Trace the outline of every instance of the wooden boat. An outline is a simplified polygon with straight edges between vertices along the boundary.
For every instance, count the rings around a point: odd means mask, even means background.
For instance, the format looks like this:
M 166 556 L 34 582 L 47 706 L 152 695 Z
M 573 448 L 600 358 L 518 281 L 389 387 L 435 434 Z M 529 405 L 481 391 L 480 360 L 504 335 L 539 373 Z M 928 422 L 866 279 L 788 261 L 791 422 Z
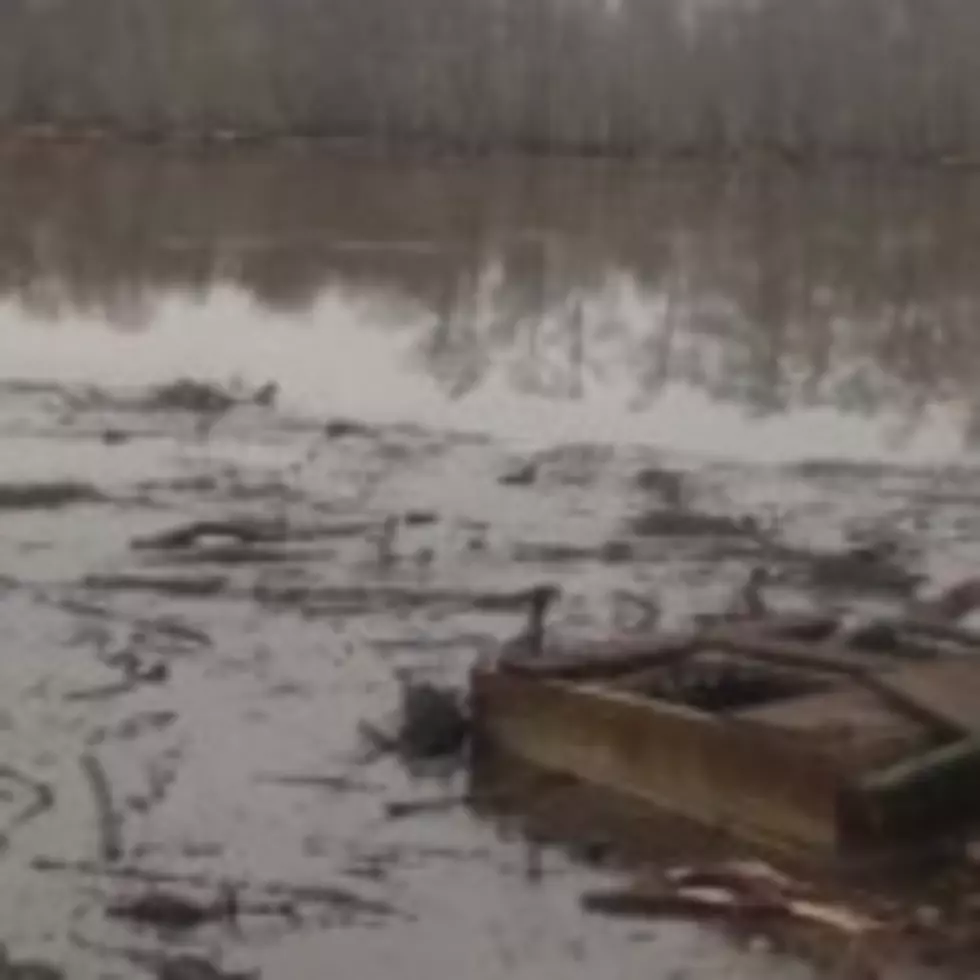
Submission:
M 927 658 L 860 652 L 825 638 L 813 643 L 786 637 L 810 634 L 755 625 L 710 628 L 697 634 L 608 644 L 477 666 L 471 675 L 471 701 L 477 740 L 550 771 L 562 773 L 756 843 L 828 857 L 890 851 L 950 830 L 980 813 L 980 657 L 939 652 Z

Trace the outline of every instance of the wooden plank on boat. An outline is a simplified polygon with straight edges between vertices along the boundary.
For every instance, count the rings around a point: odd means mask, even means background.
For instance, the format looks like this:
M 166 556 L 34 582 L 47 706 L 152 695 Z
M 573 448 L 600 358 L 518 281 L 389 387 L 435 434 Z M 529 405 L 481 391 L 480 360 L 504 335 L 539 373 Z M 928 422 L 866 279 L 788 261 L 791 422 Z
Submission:
M 927 706 L 932 713 L 943 718 L 951 730 L 965 736 L 980 735 L 980 662 L 971 658 L 959 658 L 950 660 L 903 666 L 888 673 L 885 677 L 891 690 L 922 706 Z
M 927 730 L 919 723 L 893 711 L 874 693 L 852 683 L 845 681 L 827 690 L 741 709 L 731 714 L 734 719 L 763 728 L 773 738 L 790 737 L 806 741 L 837 760 L 849 772 L 863 773 L 917 753 L 930 743 Z
M 803 740 L 785 739 L 678 705 L 605 688 L 498 672 L 474 673 L 473 708 L 478 732 L 503 748 L 532 763 L 647 802 L 727 832 L 777 845 L 835 851 L 838 842 L 837 805 L 844 778 L 841 768 Z
M 508 672 L 533 676 L 583 680 L 613 678 L 666 664 L 708 645 L 717 645 L 718 638 L 732 635 L 736 640 L 746 627 L 737 625 L 717 625 L 708 633 L 712 644 L 706 644 L 704 634 L 655 634 L 651 636 L 604 638 L 561 644 L 546 650 L 541 656 L 500 660 L 500 668 Z M 751 636 L 775 641 L 778 636 L 790 637 L 810 635 L 816 629 L 822 636 L 830 621 L 825 617 L 794 614 L 772 617 L 753 625 Z M 792 639 L 786 639 L 786 643 L 793 645 Z
M 872 692 L 891 708 L 947 737 L 958 737 L 974 729 L 964 726 L 962 715 L 951 698 L 943 695 L 940 685 L 930 688 L 923 676 L 914 673 L 951 665 L 930 664 L 906 669 L 914 672 L 905 678 L 893 663 L 845 649 L 823 646 L 819 650 L 805 644 L 773 639 L 751 631 L 725 631 L 706 635 L 703 640 L 704 647 L 714 648 L 773 663 L 820 669 L 849 679 Z M 912 678 L 920 678 L 917 685 Z
M 669 663 L 687 655 L 696 649 L 697 644 L 691 635 L 664 636 L 653 638 L 633 638 L 611 641 L 584 642 L 576 645 L 566 645 L 555 651 L 546 651 L 543 656 L 530 659 L 500 660 L 500 672 L 531 677 L 576 680 L 598 680 L 617 677 L 639 670 Z
M 822 644 L 818 646 L 788 639 L 773 638 L 767 631 L 752 627 L 735 627 L 723 630 L 710 630 L 699 637 L 699 646 L 704 649 L 715 649 L 791 667 L 795 666 L 821 670 L 844 677 L 859 679 L 875 666 L 866 653 L 860 653 L 850 649 Z

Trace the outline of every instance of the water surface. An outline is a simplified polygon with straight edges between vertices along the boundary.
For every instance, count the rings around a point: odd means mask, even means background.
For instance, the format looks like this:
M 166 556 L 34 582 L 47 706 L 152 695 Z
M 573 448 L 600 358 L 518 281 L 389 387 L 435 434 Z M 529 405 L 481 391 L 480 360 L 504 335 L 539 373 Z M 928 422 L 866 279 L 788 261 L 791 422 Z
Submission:
M 832 548 L 881 528 L 908 545 L 931 587 L 977 565 L 975 469 L 977 183 L 971 178 L 856 172 L 762 176 L 585 165 L 398 165 L 257 153 L 191 159 L 120 150 L 107 157 L 68 148 L 0 159 L 0 509 L 5 763 L 50 788 L 54 805 L 20 824 L 27 787 L 14 781 L 0 801 L 10 835 L 0 936 L 18 956 L 38 952 L 80 976 L 131 976 L 173 943 L 105 921 L 102 904 L 131 885 L 106 875 L 37 870 L 37 861 L 99 861 L 110 844 L 142 870 L 245 880 L 256 897 L 280 886 L 334 885 L 362 902 L 303 898 L 297 921 L 247 916 L 238 934 L 210 927 L 182 945 L 280 978 L 384 976 L 589 977 L 615 963 L 615 976 L 791 976 L 804 968 L 726 947 L 719 937 L 690 926 L 628 927 L 584 918 L 576 896 L 600 874 L 549 848 L 542 882 L 527 883 L 523 842 L 461 810 L 397 821 L 385 817 L 385 801 L 457 788 L 458 776 L 415 781 L 391 759 L 359 762 L 358 721 L 383 715 L 396 698 L 396 666 L 460 683 L 473 659 L 519 628 L 520 612 L 503 597 L 548 578 L 565 589 L 555 629 L 589 634 L 622 627 L 622 593 L 657 598 L 671 623 L 721 607 L 758 554 L 739 522 L 748 517 L 801 548 Z M 237 558 L 219 543 L 174 550 L 133 549 L 132 541 L 189 520 L 237 517 L 288 528 L 267 547 Z M 274 378 L 282 387 L 278 404 L 202 414 L 163 406 L 154 387 L 184 376 L 247 388 Z M 637 535 L 637 518 L 677 503 L 731 523 L 731 535 Z M 110 842 L 93 801 L 91 758 L 104 772 L 118 820 Z M 415 514 L 383 563 L 373 538 L 386 515 Z M 128 673 L 164 664 L 166 677 L 127 684 Z M 775 597 L 789 606 L 817 601 L 805 588 Z M 295 776 L 330 777 L 323 786 L 288 783 Z

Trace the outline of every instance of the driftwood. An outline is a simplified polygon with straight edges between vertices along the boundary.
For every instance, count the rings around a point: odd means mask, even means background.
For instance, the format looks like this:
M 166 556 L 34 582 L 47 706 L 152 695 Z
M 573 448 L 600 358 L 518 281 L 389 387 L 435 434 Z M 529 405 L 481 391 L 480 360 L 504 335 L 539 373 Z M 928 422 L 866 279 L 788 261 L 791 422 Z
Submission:
M 570 680 L 600 680 L 622 676 L 648 667 L 659 666 L 676 661 L 695 651 L 698 645 L 691 635 L 627 641 L 614 644 L 600 641 L 575 647 L 567 647 L 553 653 L 546 651 L 542 657 L 536 659 L 501 661 L 499 666 L 503 672 L 542 678 Z
M 677 869 L 667 874 L 668 883 L 661 887 L 641 887 L 584 893 L 581 905 L 588 911 L 619 915 L 714 918 L 778 920 L 794 920 L 827 928 L 851 938 L 862 937 L 880 928 L 878 921 L 844 906 L 820 901 L 803 896 L 805 889 L 798 883 L 761 862 L 729 862 L 714 866 Z
M 151 591 L 176 596 L 210 597 L 222 593 L 230 583 L 226 575 L 153 575 L 120 573 L 122 574 L 93 574 L 85 576 L 81 583 L 84 588 L 102 591 Z
M 219 897 L 210 902 L 203 902 L 191 897 L 157 889 L 152 890 L 132 899 L 113 902 L 106 907 L 105 914 L 110 918 L 122 919 L 170 930 L 190 930 L 210 922 L 235 920 L 239 911 L 237 896 L 232 888 L 225 888 Z
M 280 545 L 256 545 L 248 543 L 234 542 L 182 550 L 178 549 L 144 560 L 144 565 L 159 566 L 190 566 L 200 564 L 231 566 L 255 564 L 277 564 L 296 560 L 300 558 L 311 561 L 333 558 L 336 553 L 333 549 L 307 550 L 290 549 Z
M 65 974 L 59 969 L 48 963 L 38 960 L 11 960 L 6 945 L 0 944 L 0 980 L 64 980 Z
M 762 861 L 734 860 L 711 866 L 681 867 L 670 869 L 664 875 L 666 881 L 675 886 L 684 886 L 723 888 L 739 893 L 753 895 L 758 898 L 769 898 L 802 895 L 808 890 L 805 886 Z
M 63 859 L 46 856 L 37 856 L 30 861 L 32 869 L 42 872 L 68 872 L 89 877 L 142 882 L 151 885 L 182 885 L 209 891 L 213 893 L 223 885 L 239 892 L 252 891 L 271 896 L 282 896 L 292 901 L 339 907 L 356 914 L 386 916 L 398 914 L 396 908 L 389 903 L 379 899 L 366 898 L 343 886 L 296 883 L 275 880 L 256 883 L 240 878 L 229 878 L 222 882 L 217 882 L 204 873 L 189 873 L 167 872 L 131 865 L 107 864 L 97 861 Z
M 438 812 L 481 802 L 481 798 L 476 797 L 472 794 L 461 794 L 453 796 L 447 796 L 414 800 L 390 801 L 385 804 L 385 813 L 389 818 L 396 819 L 426 813 Z
M 96 809 L 100 843 L 99 850 L 103 861 L 111 862 L 119 860 L 123 855 L 122 832 L 122 819 L 113 804 L 111 786 L 104 768 L 97 756 L 91 752 L 84 752 L 80 758 L 79 764 L 92 789 L 93 801 Z
M 384 788 L 379 785 L 341 775 L 335 776 L 315 774 L 260 772 L 253 777 L 255 782 L 288 786 L 307 787 L 327 789 L 339 792 L 356 791 L 376 792 Z
M 49 785 L 33 778 L 12 767 L 0 765 L 0 777 L 22 785 L 32 793 L 33 799 L 13 816 L 2 829 L 0 833 L 0 851 L 5 850 L 9 843 L 9 836 L 12 831 L 34 819 L 42 813 L 52 808 L 54 804 L 54 793 Z
M 530 791 L 526 790 L 522 793 L 501 791 L 495 792 L 471 793 L 424 798 L 415 800 L 391 801 L 385 804 L 385 812 L 388 817 L 394 819 L 427 813 L 440 812 L 462 806 L 486 806 L 501 805 L 511 801 L 526 799 Z
M 130 693 L 137 688 L 138 682 L 134 679 L 127 679 L 93 687 L 66 692 L 63 697 L 65 701 L 91 701 L 109 699 Z
M 209 647 L 213 644 L 210 636 L 203 630 L 193 626 L 172 615 L 153 617 L 130 616 L 104 606 L 86 601 L 76 596 L 70 595 L 64 596 L 60 595 L 52 596 L 39 592 L 35 595 L 38 601 L 48 603 L 78 616 L 117 621 L 127 623 L 135 630 L 188 643 L 198 647 Z
M 246 522 L 224 521 L 200 521 L 150 536 L 134 538 L 129 546 L 135 550 L 183 551 L 196 545 L 201 538 L 216 537 L 230 539 L 224 546 L 230 548 L 249 549 L 258 544 L 282 544 L 287 537 L 285 527 L 255 525 Z M 251 553 L 246 549 L 245 554 Z
M 622 916 L 698 918 L 741 916 L 755 918 L 779 918 L 787 913 L 782 903 L 735 897 L 723 889 L 693 888 L 657 891 L 643 890 L 621 890 L 586 892 L 579 901 L 585 911 Z
M 312 540 L 348 537 L 362 537 L 376 527 L 375 522 L 364 520 L 335 521 L 307 526 L 300 526 L 273 519 L 234 519 L 226 520 L 215 519 L 195 521 L 153 534 L 132 539 L 130 546 L 133 550 L 156 551 L 182 551 L 193 548 L 205 537 L 226 538 L 225 546 L 245 548 L 258 545 L 282 545 L 289 542 L 306 543 Z
M 185 954 L 172 957 L 168 957 L 153 965 L 155 969 L 155 980 L 259 980 L 260 975 L 258 971 L 224 971 L 209 960 Z

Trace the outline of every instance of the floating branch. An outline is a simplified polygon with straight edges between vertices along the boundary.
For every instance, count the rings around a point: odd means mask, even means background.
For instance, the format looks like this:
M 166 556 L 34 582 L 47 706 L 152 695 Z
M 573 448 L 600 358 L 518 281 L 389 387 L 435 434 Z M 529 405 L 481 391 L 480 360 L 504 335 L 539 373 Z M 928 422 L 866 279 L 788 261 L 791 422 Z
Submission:
M 80 758 L 80 765 L 92 788 L 93 798 L 96 807 L 100 841 L 100 853 L 103 860 L 110 862 L 119 860 L 123 855 L 122 832 L 122 819 L 113 806 L 111 787 L 104 767 L 98 758 L 92 752 L 84 752 Z

